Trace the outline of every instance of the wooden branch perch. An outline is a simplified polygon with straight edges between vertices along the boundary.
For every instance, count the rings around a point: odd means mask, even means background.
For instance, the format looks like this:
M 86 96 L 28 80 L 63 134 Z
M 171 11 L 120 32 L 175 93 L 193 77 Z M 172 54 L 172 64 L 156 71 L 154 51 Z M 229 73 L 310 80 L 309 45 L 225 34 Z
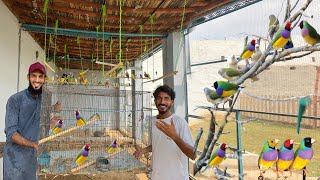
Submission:
M 39 140 L 38 144 L 42 144 L 48 141 L 52 140 L 65 134 L 69 133 L 78 129 L 84 126 L 76 126 L 74 127 L 73 127 L 64 131 L 58 133 L 43 139 Z M 99 114 L 95 114 L 88 120 L 90 121 L 86 122 L 86 125 L 94 122 L 100 120 L 100 116 Z
M 119 62 L 118 65 L 115 66 L 106 73 L 105 76 L 108 76 L 109 75 L 123 65 L 123 63 L 121 62 Z
M 143 82 L 145 83 L 158 81 L 158 80 L 166 78 L 172 76 L 176 75 L 178 72 L 179 71 L 174 71 L 170 73 L 155 79 L 149 81 Z
M 92 165 L 96 164 L 96 160 L 92 160 L 94 161 L 91 161 L 82 165 L 79 166 L 75 168 L 71 169 L 71 173 L 73 173 L 77 171 L 79 171 Z M 123 149 L 119 149 L 121 150 L 117 150 L 111 154 L 109 154 L 103 157 L 108 158 L 109 158 L 118 154 L 122 152 L 123 151 L 125 150 Z

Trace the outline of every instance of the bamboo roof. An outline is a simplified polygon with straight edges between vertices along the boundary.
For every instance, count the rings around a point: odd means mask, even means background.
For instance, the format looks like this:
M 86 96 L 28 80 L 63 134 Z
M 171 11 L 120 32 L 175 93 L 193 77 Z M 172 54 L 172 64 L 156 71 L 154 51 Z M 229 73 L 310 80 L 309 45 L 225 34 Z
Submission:
M 119 0 L 49 0 L 47 19 L 47 27 L 55 27 L 55 21 L 58 20 L 60 28 L 70 29 L 75 30 L 96 31 L 96 26 L 100 26 L 100 32 L 102 32 L 102 25 L 104 21 L 104 32 L 119 33 L 120 13 Z M 184 4 L 185 0 L 123 0 L 122 11 L 122 33 L 130 33 L 139 35 L 140 31 L 140 25 L 143 25 L 143 34 L 167 34 L 180 29 Z M 102 60 L 103 54 L 104 53 L 104 59 L 112 60 L 117 58 L 120 50 L 119 37 L 112 37 L 112 52 L 110 49 L 111 37 L 106 37 L 104 41 L 104 52 L 102 46 L 103 42 L 101 38 L 80 37 L 80 50 L 76 37 L 58 35 L 56 42 L 56 66 L 64 67 L 64 47 L 67 43 L 67 54 L 74 59 L 89 59 L 83 63 L 85 67 L 91 67 L 91 58 Z M 6 5 L 22 24 L 42 25 L 46 26 L 46 14 L 43 12 L 45 0 L 3 0 Z M 122 55 L 122 60 L 134 60 L 145 54 L 161 43 L 164 37 L 122 37 L 121 43 Z M 237 1 L 238 0 L 187 0 L 186 2 L 183 26 L 186 27 L 196 20 L 221 7 Z M 29 32 L 44 50 L 45 44 L 45 35 L 42 33 Z M 55 39 L 52 34 L 53 43 L 49 44 L 49 35 L 47 35 L 47 50 L 50 57 L 54 57 Z M 81 64 L 79 60 L 74 60 L 70 62 L 70 68 L 77 69 L 81 69 Z M 106 16 L 102 16 L 102 6 L 104 3 L 106 7 Z M 101 65 L 95 64 L 94 69 L 101 69 Z M 154 24 L 150 20 L 150 16 L 154 16 Z

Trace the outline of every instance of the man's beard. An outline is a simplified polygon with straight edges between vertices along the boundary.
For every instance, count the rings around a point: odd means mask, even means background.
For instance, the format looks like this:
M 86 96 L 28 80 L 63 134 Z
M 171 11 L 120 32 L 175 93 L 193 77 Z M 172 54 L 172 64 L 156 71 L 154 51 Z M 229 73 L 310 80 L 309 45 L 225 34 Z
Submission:
M 164 114 L 169 111 L 170 111 L 171 107 L 171 105 L 166 107 L 168 108 L 164 111 L 160 111 L 158 107 L 158 110 L 159 114 L 163 115 Z M 160 106 L 160 105 L 159 104 L 159 106 Z
M 31 86 L 31 82 L 29 82 L 29 84 L 28 91 L 33 95 L 41 95 L 42 93 L 42 87 L 41 85 L 40 89 L 34 89 L 32 85 Z

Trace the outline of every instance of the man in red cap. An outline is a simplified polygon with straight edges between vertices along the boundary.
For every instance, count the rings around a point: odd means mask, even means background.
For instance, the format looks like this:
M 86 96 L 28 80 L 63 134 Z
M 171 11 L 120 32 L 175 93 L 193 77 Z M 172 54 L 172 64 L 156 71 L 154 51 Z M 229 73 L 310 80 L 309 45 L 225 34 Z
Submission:
M 28 88 L 13 95 L 9 98 L 6 107 L 5 126 L 6 142 L 4 148 L 4 167 L 3 165 L 4 180 L 36 180 L 37 151 L 39 151 L 39 146 L 37 142 L 39 138 L 40 128 L 39 130 L 40 120 L 40 115 L 41 99 L 42 87 L 45 81 L 46 71 L 45 67 L 38 62 L 37 62 L 29 66 L 29 71 L 27 78 L 29 82 L 29 86 Z

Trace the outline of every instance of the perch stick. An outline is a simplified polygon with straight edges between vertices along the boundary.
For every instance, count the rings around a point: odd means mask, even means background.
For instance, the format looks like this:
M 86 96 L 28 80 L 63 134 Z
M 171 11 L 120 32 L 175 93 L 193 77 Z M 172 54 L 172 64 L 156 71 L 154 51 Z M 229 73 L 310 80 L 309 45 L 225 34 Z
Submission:
M 41 139 L 38 143 L 39 144 L 41 144 L 47 142 L 47 141 L 52 140 L 58 137 L 71 132 L 78 129 L 82 127 L 83 126 L 77 126 L 73 127 L 64 131 L 61 132 L 53 135 L 46 138 Z M 89 120 L 86 124 L 86 125 L 94 122 L 100 120 L 100 115 L 98 114 L 94 114 Z
M 94 161 L 91 161 L 87 163 L 72 169 L 71 168 L 71 173 L 73 173 L 77 171 L 81 170 L 90 166 L 96 163 L 96 160 L 92 160 Z M 109 154 L 103 157 L 105 158 L 109 158 L 118 154 L 122 152 L 123 151 L 125 150 L 123 149 L 119 150 L 118 150 L 111 154 Z
M 174 71 L 170 73 L 158 78 L 148 81 L 144 82 L 145 83 L 158 81 L 158 80 L 167 78 L 168 77 L 176 75 L 178 72 L 179 71 Z
M 118 65 L 115 66 L 106 73 L 105 76 L 108 76 L 109 75 L 121 66 L 124 64 L 121 62 L 119 62 Z

